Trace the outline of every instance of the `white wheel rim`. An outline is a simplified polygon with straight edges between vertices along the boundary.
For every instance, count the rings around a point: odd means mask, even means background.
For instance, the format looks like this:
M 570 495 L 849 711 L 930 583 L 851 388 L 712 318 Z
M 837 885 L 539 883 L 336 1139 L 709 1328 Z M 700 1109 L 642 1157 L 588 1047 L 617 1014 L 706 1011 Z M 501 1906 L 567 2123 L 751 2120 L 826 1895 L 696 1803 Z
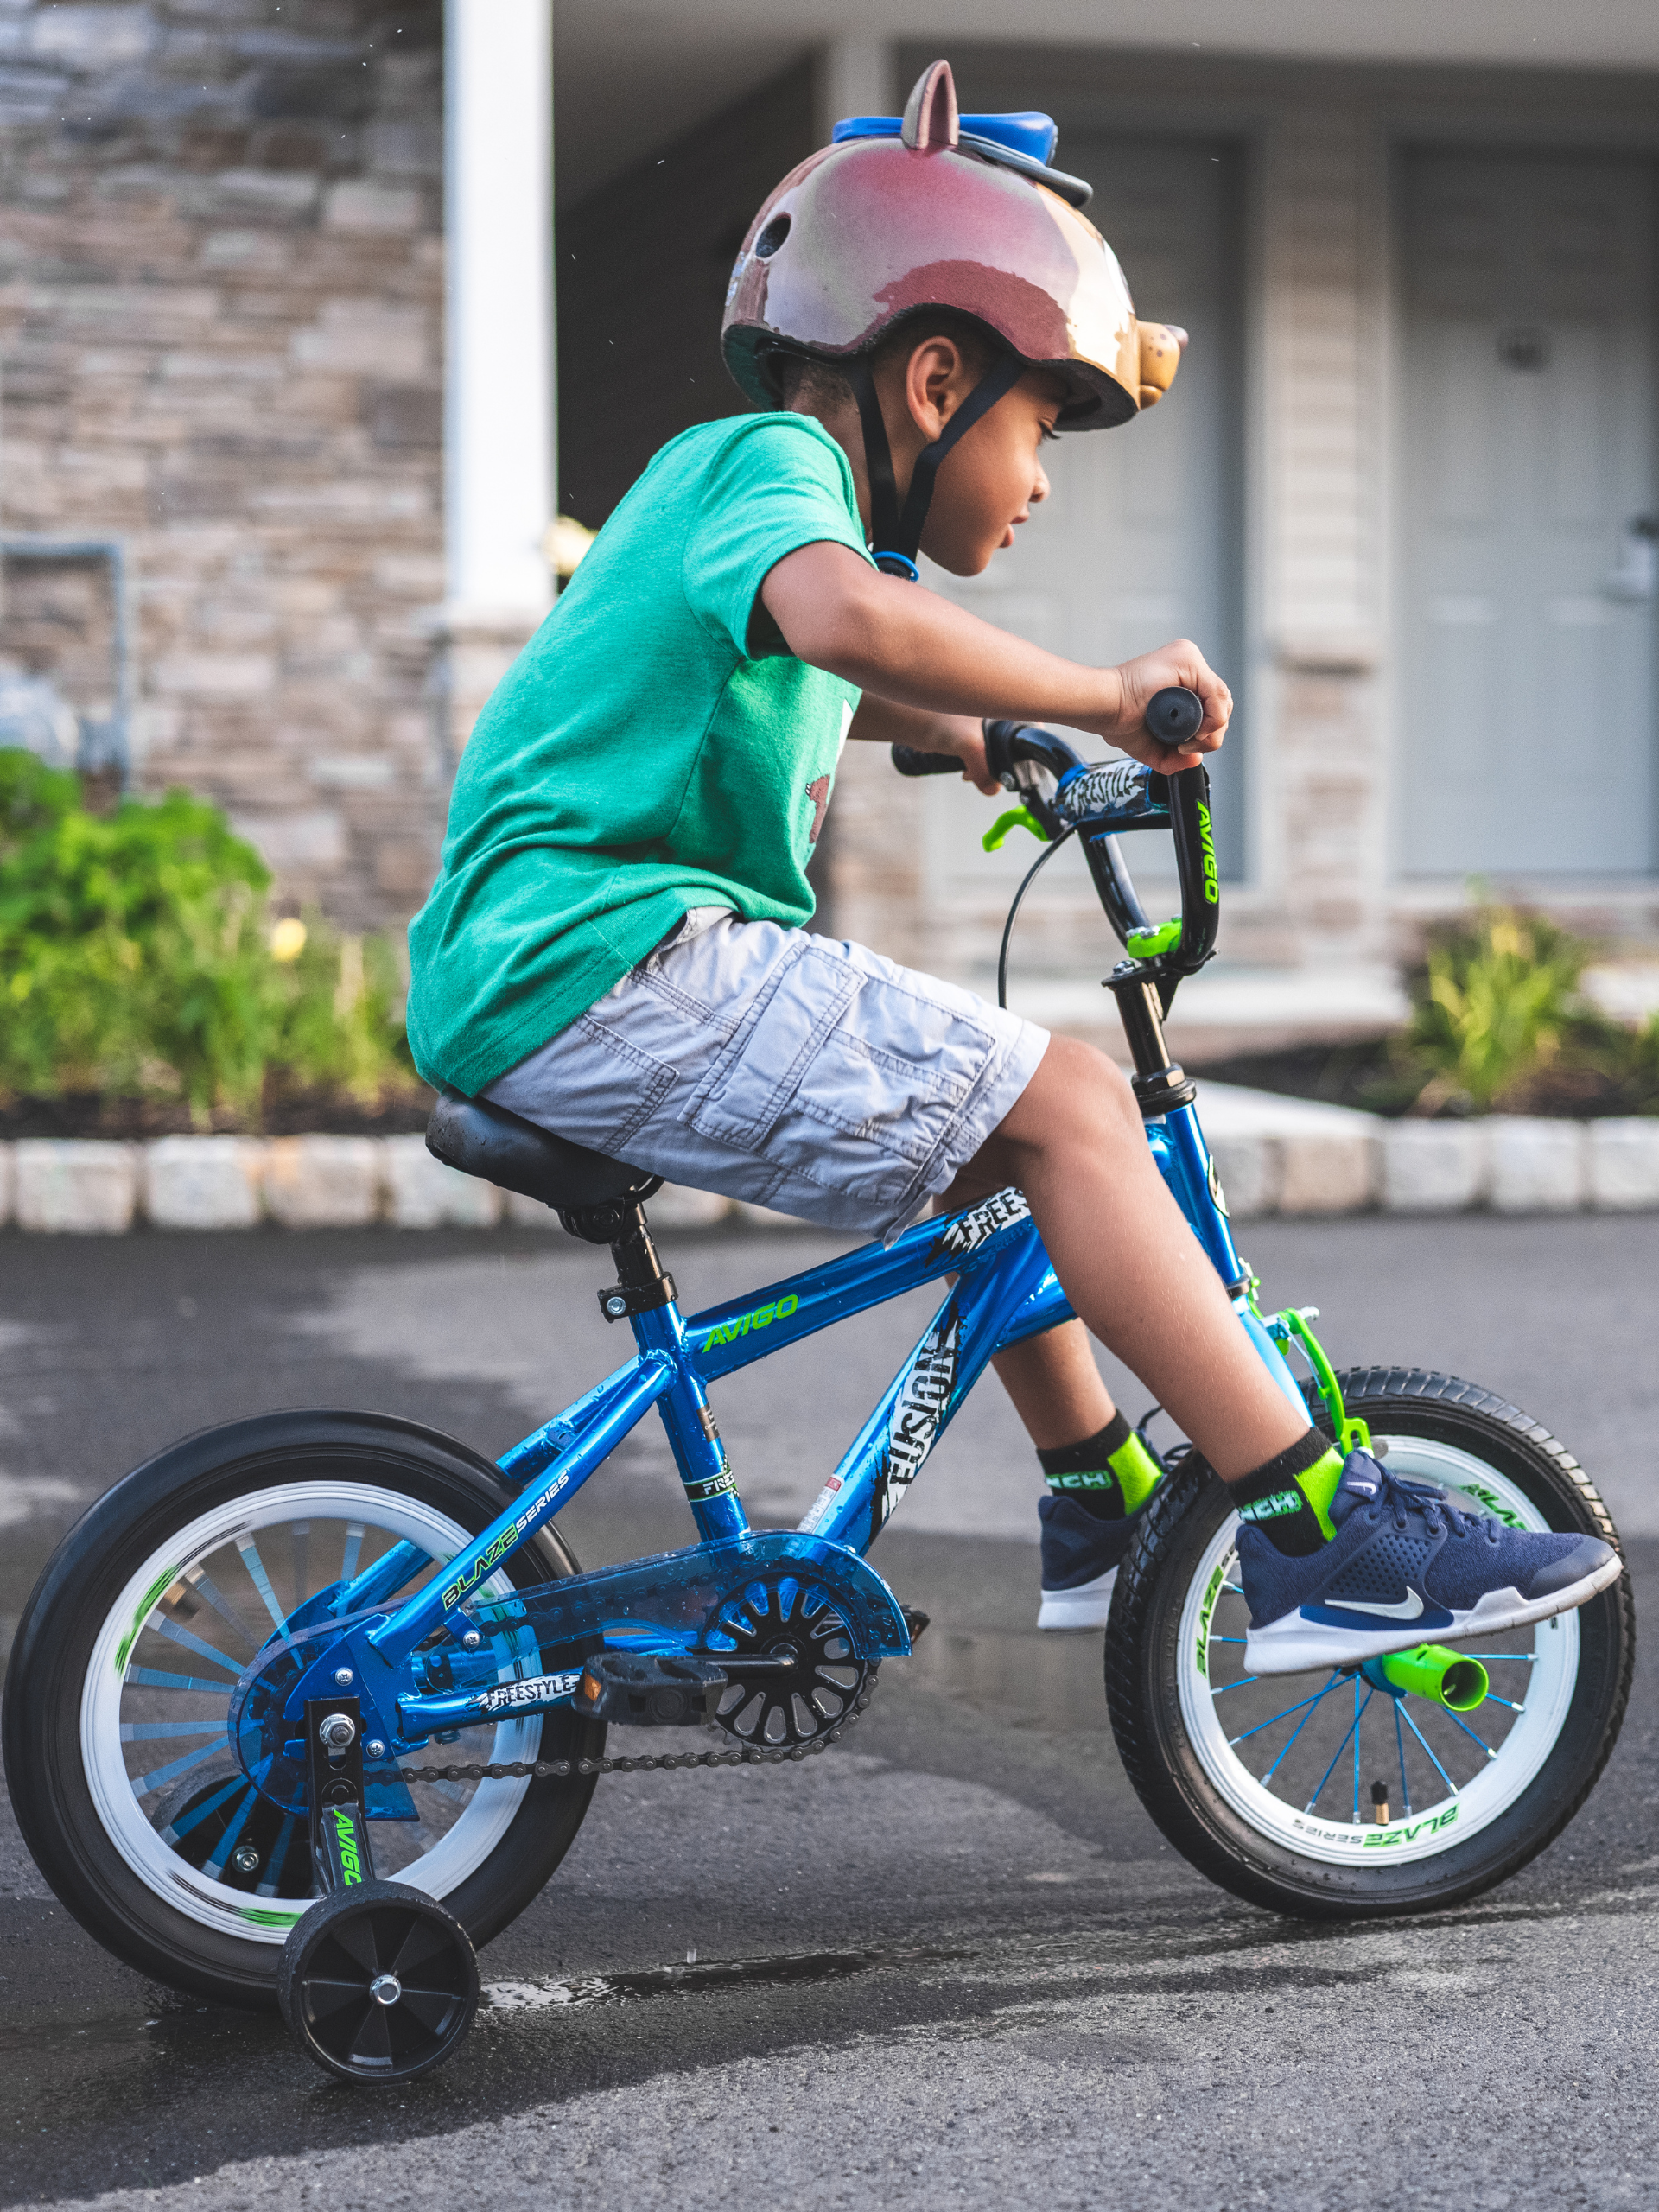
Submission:
M 1181 1618 L 1177 1677 L 1183 1724 L 1208 1779 L 1234 1812 L 1258 1833 L 1299 1855 L 1327 1864 L 1396 1864 L 1440 1856 L 1503 1816 L 1533 1782 L 1560 1738 L 1577 1679 L 1580 1634 L 1576 1611 L 1487 1640 L 1526 1660 L 1506 1659 L 1501 1670 L 1479 1643 L 1468 1649 L 1489 1665 L 1493 1696 L 1463 1721 L 1476 1724 L 1491 1758 L 1471 1742 L 1459 1762 L 1451 1718 L 1416 1695 L 1400 1702 L 1401 1726 L 1386 1710 L 1396 1701 L 1362 1682 L 1356 1695 L 1338 1676 L 1306 1675 L 1262 1679 L 1255 1690 L 1243 1687 L 1241 1666 L 1224 1663 L 1217 1619 L 1244 1623 L 1242 1599 L 1226 1595 L 1236 1584 L 1236 1515 L 1230 1515 L 1211 1541 L 1189 1586 Z M 1432 1801 L 1413 1798 L 1411 1813 L 1391 1801 L 1386 1823 L 1371 1817 L 1362 1796 L 1360 1817 L 1331 1816 L 1335 1796 L 1328 1783 L 1312 1810 L 1283 1795 L 1285 1768 L 1272 1770 L 1281 1751 L 1289 1758 L 1290 1716 L 1303 1713 L 1306 1727 L 1328 1726 L 1328 1743 L 1335 1747 L 1357 1705 L 1400 1738 L 1402 1780 L 1433 1772 L 1433 1763 L 1408 1738 L 1409 1722 L 1433 1713 L 1431 1751 L 1453 1746 Z M 1531 1530 L 1547 1529 L 1544 1516 L 1513 1482 L 1478 1458 L 1446 1444 L 1379 1433 L 1391 1472 L 1444 1487 L 1457 1503 Z M 1359 1758 L 1346 1769 L 1361 1791 L 1366 1770 L 1366 1719 L 1359 1722 Z M 1284 1714 L 1256 1726 L 1255 1700 L 1282 1697 Z M 1236 1726 L 1229 1703 L 1240 1708 L 1246 1727 Z M 1507 1713 L 1503 1697 L 1523 1709 Z M 1333 1769 L 1347 1756 L 1338 1748 Z
M 442 1564 L 468 1543 L 471 1533 L 430 1506 L 364 1484 L 296 1480 L 239 1497 L 199 1516 L 138 1566 L 105 1618 L 94 1644 L 81 1700 L 80 1739 L 84 1770 L 100 1825 L 127 1866 L 161 1899 L 194 1923 L 224 1935 L 278 1946 L 312 1900 L 236 1886 L 193 1866 L 156 1827 L 151 1816 L 162 1789 L 135 1789 L 175 1764 L 174 1749 L 164 1751 L 162 1767 L 145 1772 L 151 1743 L 175 1746 L 184 1775 L 199 1764 L 208 1781 L 236 1763 L 223 1729 L 235 1675 L 226 1670 L 232 1656 L 246 1664 L 212 1607 L 196 1651 L 168 1638 L 168 1656 L 198 1671 L 187 1678 L 212 1686 L 188 1693 L 140 1681 L 139 1654 L 160 1641 L 159 1623 L 185 1575 L 251 1538 L 255 1560 L 264 1559 L 257 1539 L 287 1528 L 291 1552 L 296 1532 L 336 1522 L 366 1532 L 359 1542 L 383 1551 L 378 1535 L 415 1543 Z M 442 1899 L 475 1872 L 499 1842 L 529 1788 L 527 1777 L 459 1784 L 420 1785 L 417 1806 L 432 1789 L 463 1808 L 440 1833 L 433 1800 L 419 1826 L 375 1821 L 370 1835 L 388 1859 L 403 1849 L 398 1834 L 435 1840 L 397 1866 L 377 1865 L 377 1872 Z M 496 1723 L 486 1750 L 457 1747 L 457 1763 L 534 1761 L 541 1739 L 540 1715 Z M 243 1583 L 232 1585 L 232 1610 L 269 1635 L 271 1600 L 260 1606 L 257 1585 L 245 1563 Z M 501 1572 L 482 1586 L 492 1598 L 506 1596 L 512 1583 Z M 200 1655 L 215 1630 L 226 1655 L 215 1664 Z M 211 1740 L 215 1711 L 224 1754 Z M 235 1602 L 244 1590 L 256 1593 L 245 1610 Z M 499 1669 L 502 1680 L 513 1676 L 510 1662 Z

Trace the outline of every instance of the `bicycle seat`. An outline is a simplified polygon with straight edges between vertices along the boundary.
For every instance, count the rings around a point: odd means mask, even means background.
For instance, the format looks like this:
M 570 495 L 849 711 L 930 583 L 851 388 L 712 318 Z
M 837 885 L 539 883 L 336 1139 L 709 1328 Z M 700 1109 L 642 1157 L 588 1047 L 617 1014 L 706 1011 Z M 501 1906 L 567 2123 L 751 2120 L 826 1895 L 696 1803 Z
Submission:
M 639 1202 L 659 1187 L 660 1178 L 568 1141 L 486 1100 L 467 1096 L 446 1085 L 429 1117 L 425 1139 L 428 1150 L 448 1166 L 542 1202 L 562 1214 L 607 1204 Z

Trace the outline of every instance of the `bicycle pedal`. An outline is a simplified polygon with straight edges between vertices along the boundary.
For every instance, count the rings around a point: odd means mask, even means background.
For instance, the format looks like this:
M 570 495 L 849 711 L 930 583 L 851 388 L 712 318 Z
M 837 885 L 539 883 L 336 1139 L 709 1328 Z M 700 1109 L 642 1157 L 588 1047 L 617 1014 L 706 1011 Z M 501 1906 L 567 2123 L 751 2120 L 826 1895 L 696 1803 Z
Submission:
M 696 1726 L 712 1719 L 729 1679 L 722 1668 L 713 1661 L 682 1654 L 635 1656 L 606 1651 L 588 1661 L 572 1700 L 573 1709 L 587 1717 L 616 1724 L 650 1726 Z
M 931 1617 L 921 1610 L 901 1604 L 899 1610 L 904 1619 L 912 1646 L 918 1642 L 929 1625 Z

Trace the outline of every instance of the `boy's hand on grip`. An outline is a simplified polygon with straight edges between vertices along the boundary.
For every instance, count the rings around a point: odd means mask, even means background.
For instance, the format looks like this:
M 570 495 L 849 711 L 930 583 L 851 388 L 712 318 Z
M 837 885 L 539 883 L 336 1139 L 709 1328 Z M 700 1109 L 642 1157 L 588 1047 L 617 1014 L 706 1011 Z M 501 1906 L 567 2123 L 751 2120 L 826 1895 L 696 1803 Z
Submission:
M 1208 665 L 1197 646 L 1184 639 L 1124 663 L 1110 672 L 1117 680 L 1122 702 L 1116 713 L 1083 724 L 1133 758 L 1164 773 L 1176 773 L 1194 766 L 1222 744 L 1233 705 L 1230 690 Z M 1196 694 L 1204 707 L 1204 721 L 1197 734 L 1178 748 L 1160 741 L 1146 728 L 1147 709 L 1158 691 L 1176 686 Z

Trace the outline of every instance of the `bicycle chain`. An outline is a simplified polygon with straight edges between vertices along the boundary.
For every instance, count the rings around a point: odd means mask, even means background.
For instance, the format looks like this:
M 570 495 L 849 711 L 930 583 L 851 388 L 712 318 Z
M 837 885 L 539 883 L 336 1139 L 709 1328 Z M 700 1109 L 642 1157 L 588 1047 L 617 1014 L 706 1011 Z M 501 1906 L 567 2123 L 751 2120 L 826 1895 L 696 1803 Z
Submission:
M 398 1767 L 398 1777 L 405 1783 L 517 1778 L 561 1778 L 676 1769 L 772 1766 L 803 1761 L 839 1742 L 868 1707 L 879 1671 L 879 1663 L 872 1667 L 864 1689 L 848 1716 L 806 1744 L 789 1746 L 746 1745 L 730 1751 L 545 1761 L 460 1764 L 442 1767 Z

